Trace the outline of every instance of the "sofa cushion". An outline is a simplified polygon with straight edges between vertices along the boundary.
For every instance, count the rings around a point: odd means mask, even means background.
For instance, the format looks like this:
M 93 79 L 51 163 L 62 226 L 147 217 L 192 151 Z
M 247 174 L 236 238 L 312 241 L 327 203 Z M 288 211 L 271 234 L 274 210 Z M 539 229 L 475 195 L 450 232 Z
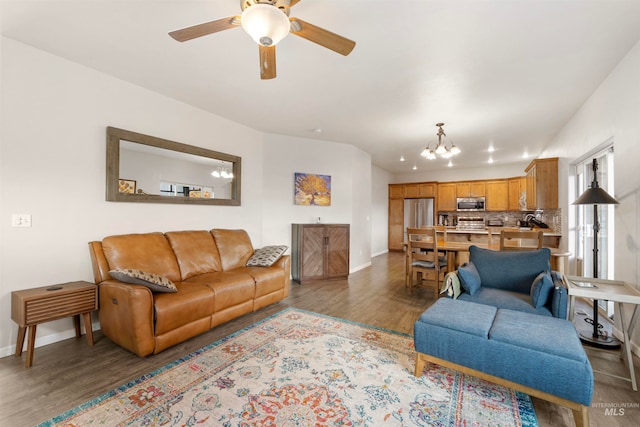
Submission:
M 541 272 L 551 270 L 550 263 L 550 249 L 544 248 L 528 251 L 495 251 L 478 247 L 474 245 L 469 248 L 470 260 L 475 266 L 481 279 L 482 286 L 508 290 L 529 294 L 531 286 L 534 280 Z
M 190 277 L 200 274 L 221 271 L 222 269 L 219 252 L 213 237 L 210 232 L 203 230 L 195 231 L 176 231 L 164 233 L 171 246 L 176 256 L 180 269 L 182 280 L 186 280 Z
M 254 251 L 251 241 L 246 231 L 244 230 L 212 229 L 211 232 L 215 240 L 220 256 L 223 271 L 228 271 L 240 267 L 244 267 Z
M 578 336 L 574 325 L 568 320 L 540 316 L 533 314 L 505 309 L 499 309 L 489 335 L 490 339 L 538 351 L 545 354 L 555 355 L 579 361 L 585 361 L 587 357 L 578 339 L 566 340 L 559 342 L 553 337 L 560 336 Z
M 110 270 L 117 270 L 134 269 L 156 274 L 175 282 L 180 281 L 180 270 L 175 256 L 168 241 L 162 233 L 156 232 L 154 233 L 117 235 L 104 238 L 102 242 L 102 248 Z
M 199 283 L 207 286 L 215 292 L 215 303 L 213 313 L 215 313 L 246 302 L 255 298 L 256 286 L 254 278 L 246 271 L 246 267 L 229 271 L 203 274 L 190 278 L 186 283 Z
M 549 308 L 545 306 L 536 308 L 530 303 L 530 298 L 528 294 L 486 287 L 482 286 L 474 295 L 464 292 L 460 294 L 458 300 L 489 305 L 499 308 L 514 310 L 534 314 L 546 316 L 551 316 L 552 314 Z
M 170 280 L 162 276 L 133 269 L 127 269 L 125 270 L 113 270 L 109 271 L 111 277 L 122 282 L 145 286 L 155 292 L 176 292 L 177 289 L 174 283 Z
M 471 295 L 473 295 L 480 289 L 481 285 L 481 279 L 475 265 L 471 262 L 464 264 L 458 268 L 458 275 L 460 279 L 461 286 Z
M 155 327 L 155 335 L 159 336 L 180 327 L 202 319 L 210 318 L 214 311 L 215 297 L 214 291 L 205 285 L 183 282 L 177 282 L 176 285 L 178 292 L 170 294 L 166 293 L 154 295 Z
M 551 277 L 550 271 L 546 271 L 540 273 L 533 282 L 530 291 L 530 295 L 531 303 L 534 307 L 538 308 L 546 305 L 551 295 L 554 288 L 553 281 Z
M 272 266 L 286 251 L 288 247 L 284 245 L 275 245 L 271 246 L 267 246 L 257 249 L 249 259 L 246 264 L 246 266 L 260 266 L 265 267 Z
M 417 322 L 438 326 L 451 329 L 487 339 L 496 313 L 498 309 L 492 306 L 470 302 L 445 298 L 440 298 L 427 310 L 421 315 Z

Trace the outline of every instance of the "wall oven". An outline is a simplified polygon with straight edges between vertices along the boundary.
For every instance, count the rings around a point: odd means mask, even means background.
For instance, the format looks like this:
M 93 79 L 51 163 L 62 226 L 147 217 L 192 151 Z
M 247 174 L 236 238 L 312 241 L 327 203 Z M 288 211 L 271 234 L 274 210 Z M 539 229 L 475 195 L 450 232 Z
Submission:
M 485 211 L 485 197 L 474 197 L 472 198 L 457 198 L 457 211 Z

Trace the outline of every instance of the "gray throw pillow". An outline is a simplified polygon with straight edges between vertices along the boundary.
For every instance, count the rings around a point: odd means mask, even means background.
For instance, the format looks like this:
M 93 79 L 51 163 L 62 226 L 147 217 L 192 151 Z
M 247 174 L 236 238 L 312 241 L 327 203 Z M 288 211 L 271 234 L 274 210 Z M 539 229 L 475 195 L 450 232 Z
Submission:
M 177 288 L 173 282 L 167 278 L 159 275 L 134 269 L 116 269 L 109 272 L 112 278 L 126 283 L 142 285 L 147 287 L 154 292 L 177 292 Z
M 262 248 L 257 249 L 247 262 L 245 266 L 262 266 L 264 267 L 273 265 L 286 251 L 288 247 L 284 245 L 275 245 L 271 246 L 266 246 Z

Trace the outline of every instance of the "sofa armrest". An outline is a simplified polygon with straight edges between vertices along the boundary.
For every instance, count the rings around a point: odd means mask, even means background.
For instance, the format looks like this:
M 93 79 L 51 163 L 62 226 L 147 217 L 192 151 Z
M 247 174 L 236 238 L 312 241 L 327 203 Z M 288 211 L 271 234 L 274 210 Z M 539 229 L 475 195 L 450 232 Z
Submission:
M 291 275 L 291 268 L 290 255 L 282 255 L 274 265 L 279 267 L 284 270 L 284 297 L 286 298 L 289 294 Z
M 568 319 L 568 306 L 569 304 L 568 291 L 564 282 L 562 279 L 562 275 L 556 271 L 552 271 L 552 276 L 554 287 L 550 300 L 550 310 L 553 316 L 559 318 L 564 319 Z
M 142 357 L 152 354 L 155 348 L 154 325 L 154 302 L 152 293 L 146 286 L 127 284 L 114 280 L 109 280 L 99 284 L 99 318 L 102 332 L 112 341 Z

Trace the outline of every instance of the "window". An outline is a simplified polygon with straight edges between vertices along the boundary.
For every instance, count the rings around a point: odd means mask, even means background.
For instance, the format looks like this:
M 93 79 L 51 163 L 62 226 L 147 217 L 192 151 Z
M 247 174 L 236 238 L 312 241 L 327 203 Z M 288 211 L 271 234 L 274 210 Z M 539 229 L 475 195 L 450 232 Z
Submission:
M 599 186 L 612 196 L 614 193 L 613 152 L 613 144 L 608 144 L 605 148 L 580 160 L 576 167 L 576 195 L 581 195 L 586 189 L 590 187 L 593 180 L 593 158 L 598 162 L 597 179 Z M 596 205 L 599 226 L 598 235 L 598 254 L 597 277 L 607 279 L 614 279 L 614 254 L 615 250 L 614 233 L 614 205 Z M 594 277 L 594 207 L 590 205 L 576 205 L 577 240 L 576 244 L 577 258 L 583 259 L 583 270 L 576 273 L 586 277 Z M 613 303 L 606 304 L 606 301 L 600 301 L 600 305 L 607 310 L 609 317 L 613 317 Z

